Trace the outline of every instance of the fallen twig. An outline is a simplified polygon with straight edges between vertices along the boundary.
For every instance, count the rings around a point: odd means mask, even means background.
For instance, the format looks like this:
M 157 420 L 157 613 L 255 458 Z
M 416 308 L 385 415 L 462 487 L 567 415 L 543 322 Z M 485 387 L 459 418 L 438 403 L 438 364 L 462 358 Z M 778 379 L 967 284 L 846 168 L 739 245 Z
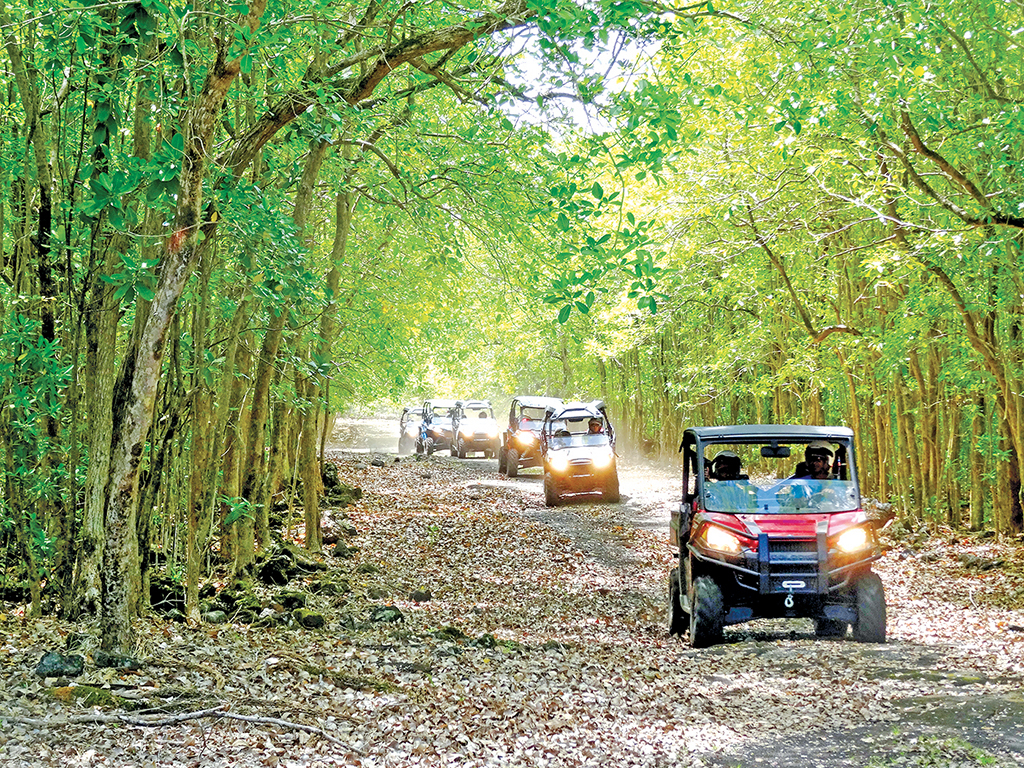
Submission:
M 34 727 L 44 727 L 85 724 L 97 724 L 120 723 L 141 727 L 157 727 L 178 724 L 185 721 L 206 718 L 220 718 L 236 720 L 254 724 L 269 725 L 304 731 L 318 735 L 333 743 L 363 756 L 364 752 L 332 736 L 321 728 L 277 718 L 236 714 L 228 711 L 226 705 L 168 716 L 132 716 L 121 714 L 99 714 L 75 715 L 51 720 L 14 716 L 0 716 L 0 723 L 7 722 Z

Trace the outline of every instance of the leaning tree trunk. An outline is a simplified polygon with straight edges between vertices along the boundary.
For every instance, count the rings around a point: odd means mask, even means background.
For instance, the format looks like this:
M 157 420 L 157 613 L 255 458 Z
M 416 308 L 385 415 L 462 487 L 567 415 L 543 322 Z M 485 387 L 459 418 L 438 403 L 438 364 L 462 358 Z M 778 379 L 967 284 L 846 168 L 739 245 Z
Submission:
M 132 601 L 131 564 L 137 563 L 135 531 L 140 466 L 151 424 L 167 335 L 178 301 L 197 258 L 199 245 L 197 236 L 201 227 L 202 192 L 209 152 L 227 92 L 240 70 L 240 57 L 228 62 L 219 55 L 182 122 L 185 137 L 176 211 L 173 220 L 173 232 L 165 243 L 160 277 L 135 357 L 126 362 L 134 367 L 124 390 L 115 394 L 115 403 L 122 404 L 115 416 L 114 438 L 104 519 L 107 541 L 103 556 L 101 623 L 101 647 L 108 652 L 129 653 L 131 640 Z M 265 0 L 255 0 L 244 22 L 254 32 L 265 9 Z

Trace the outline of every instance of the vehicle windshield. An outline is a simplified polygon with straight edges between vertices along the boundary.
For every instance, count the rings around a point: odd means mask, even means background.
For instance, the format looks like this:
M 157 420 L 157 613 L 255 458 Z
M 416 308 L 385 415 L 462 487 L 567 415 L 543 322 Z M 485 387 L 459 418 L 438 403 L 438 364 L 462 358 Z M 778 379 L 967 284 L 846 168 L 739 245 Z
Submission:
M 435 420 L 439 418 L 449 418 L 449 414 L 450 410 L 448 406 L 433 406 L 432 411 L 433 417 Z
M 539 430 L 545 415 L 545 409 L 541 408 L 527 407 L 522 407 L 520 413 L 518 424 L 518 429 L 527 430 Z
M 588 416 L 581 418 L 554 420 L 548 425 L 549 443 L 550 447 L 555 450 L 572 447 L 580 447 L 609 445 L 610 441 L 605 424 L 600 419 L 600 431 L 592 431 L 589 423 L 592 419 Z
M 830 513 L 855 510 L 860 507 L 859 491 L 853 469 L 849 464 L 847 447 L 841 444 L 819 441 L 808 444 L 792 443 L 788 455 L 772 446 L 767 446 L 764 452 L 758 444 L 714 445 L 705 446 L 702 491 L 705 510 L 718 512 L 770 514 L 815 513 Z
M 491 408 L 484 407 L 480 408 L 472 407 L 467 409 L 462 416 L 463 419 L 493 419 L 493 413 Z

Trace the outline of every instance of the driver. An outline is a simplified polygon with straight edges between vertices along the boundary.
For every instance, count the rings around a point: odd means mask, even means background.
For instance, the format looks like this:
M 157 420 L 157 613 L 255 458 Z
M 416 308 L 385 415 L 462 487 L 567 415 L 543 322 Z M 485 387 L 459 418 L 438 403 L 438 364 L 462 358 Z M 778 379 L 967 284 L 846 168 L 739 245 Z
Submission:
M 831 445 L 824 441 L 814 441 L 805 448 L 805 470 L 798 476 L 818 480 L 830 479 L 832 462 L 834 455 L 834 451 Z
M 589 434 L 600 434 L 604 431 L 601 423 L 599 419 L 595 418 L 591 418 L 588 423 L 588 430 Z
M 718 453 L 712 461 L 711 468 L 711 479 L 718 480 L 736 480 L 740 479 L 742 462 L 739 456 L 734 452 L 729 450 L 725 450 Z

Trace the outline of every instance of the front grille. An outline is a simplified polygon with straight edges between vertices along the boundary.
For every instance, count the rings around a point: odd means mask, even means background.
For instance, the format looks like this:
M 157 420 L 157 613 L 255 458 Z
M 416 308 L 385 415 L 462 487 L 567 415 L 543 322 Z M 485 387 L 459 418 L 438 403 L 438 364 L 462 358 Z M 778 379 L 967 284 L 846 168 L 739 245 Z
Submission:
M 588 458 L 575 458 L 570 461 L 570 464 L 574 466 L 586 466 L 592 464 L 592 460 Z
M 797 541 L 769 541 L 769 555 L 770 571 L 773 575 L 800 574 L 814 574 L 817 570 L 817 545 L 815 541 Z
M 778 553 L 783 554 L 806 554 L 816 558 L 817 549 L 817 545 L 815 541 L 794 541 L 790 540 L 782 541 L 777 541 L 769 540 L 770 550 L 772 554 Z

